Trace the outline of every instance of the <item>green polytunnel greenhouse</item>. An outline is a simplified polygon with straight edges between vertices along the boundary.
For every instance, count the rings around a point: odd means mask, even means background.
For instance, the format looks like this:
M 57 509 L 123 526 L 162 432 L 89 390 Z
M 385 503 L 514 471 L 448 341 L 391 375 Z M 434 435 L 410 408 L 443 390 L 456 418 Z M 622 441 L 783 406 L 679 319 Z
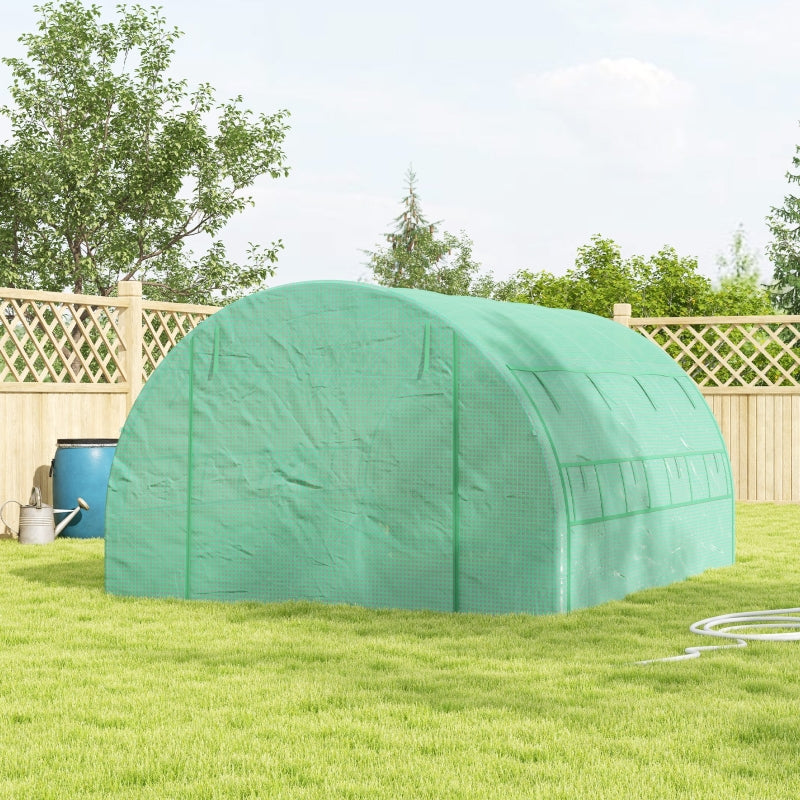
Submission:
M 145 385 L 122 431 L 109 479 L 106 525 L 106 587 L 113 594 L 224 600 L 304 600 L 414 609 L 545 614 L 586 607 L 731 563 L 735 552 L 731 469 L 718 426 L 697 387 L 659 347 L 615 322 L 579 312 L 346 282 L 324 281 L 285 285 L 241 299 L 208 318 L 172 350 Z

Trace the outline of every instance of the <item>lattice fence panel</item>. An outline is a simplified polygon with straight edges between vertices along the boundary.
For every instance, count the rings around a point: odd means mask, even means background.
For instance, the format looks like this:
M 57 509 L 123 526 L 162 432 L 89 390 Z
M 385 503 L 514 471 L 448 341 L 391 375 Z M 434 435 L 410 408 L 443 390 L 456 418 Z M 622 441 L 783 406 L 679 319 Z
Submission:
M 112 306 L 87 304 L 50 300 L 1 298 L 0 303 L 0 382 L 78 384 L 111 384 L 124 383 L 126 379 L 120 344 L 120 331 L 118 309 Z
M 762 318 L 758 321 L 731 321 L 727 318 L 716 320 L 710 318 L 703 320 L 631 320 L 631 327 L 657 344 L 669 354 L 700 387 L 787 387 L 800 385 L 800 320 L 776 317 L 774 321 Z
M 150 309 L 144 307 L 142 316 L 144 333 L 143 338 L 143 380 L 147 380 L 157 366 L 166 355 L 180 340 L 200 323 L 209 316 L 211 312 L 167 310 L 154 308 Z

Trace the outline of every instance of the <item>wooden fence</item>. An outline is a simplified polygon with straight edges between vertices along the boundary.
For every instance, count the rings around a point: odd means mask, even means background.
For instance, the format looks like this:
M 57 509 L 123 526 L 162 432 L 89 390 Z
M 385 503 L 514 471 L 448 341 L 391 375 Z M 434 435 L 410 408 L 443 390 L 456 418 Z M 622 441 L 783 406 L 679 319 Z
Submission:
M 214 307 L 144 301 L 139 282 L 120 282 L 116 298 L 0 289 L 0 464 L 0 499 L 27 500 L 33 485 L 40 486 L 47 502 L 53 502 L 49 468 L 59 438 L 116 438 L 142 385 L 171 348 L 201 321 L 218 309 Z M 717 418 L 730 453 L 738 500 L 800 502 L 800 316 L 669 318 L 631 318 L 631 306 L 619 303 L 614 309 L 614 319 L 645 336 L 663 348 L 695 380 Z M 16 523 L 14 511 L 6 516 Z
M 49 468 L 60 438 L 117 438 L 127 415 L 144 382 L 170 349 L 201 321 L 216 311 L 216 307 L 145 301 L 142 297 L 141 282 L 119 282 L 118 297 L 101 297 L 0 288 L 0 423 L 3 433 L 0 437 L 0 502 L 11 498 L 26 502 L 34 485 L 41 487 L 45 502 L 53 502 Z M 10 505 L 3 516 L 16 525 L 16 506 Z
M 731 458 L 737 499 L 755 501 L 800 502 L 800 316 L 705 317 L 689 318 L 631 318 L 631 305 L 618 303 L 614 308 L 614 319 L 647 337 L 665 350 L 696 382 L 718 421 Z

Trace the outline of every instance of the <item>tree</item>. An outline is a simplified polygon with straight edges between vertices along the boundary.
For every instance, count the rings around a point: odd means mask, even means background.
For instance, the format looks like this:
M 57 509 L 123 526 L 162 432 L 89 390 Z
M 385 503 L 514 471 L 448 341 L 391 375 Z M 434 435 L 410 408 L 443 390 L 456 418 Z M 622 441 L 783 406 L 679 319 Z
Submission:
M 631 261 L 637 263 L 640 277 L 640 304 L 634 316 L 692 316 L 705 314 L 712 291 L 711 281 L 703 275 L 698 274 L 698 263 L 695 257 L 681 257 L 671 246 L 665 246 L 646 261 L 640 257 L 634 256 Z
M 785 313 L 794 314 L 800 313 L 800 198 L 790 193 L 785 197 L 783 207 L 771 207 L 771 213 L 766 219 L 774 240 L 768 245 L 768 254 L 773 264 L 773 281 L 769 288 L 769 293 L 775 308 Z M 800 146 L 796 146 L 791 169 L 787 172 L 785 177 L 790 184 L 800 184 Z
M 546 271 L 533 272 L 529 270 L 520 270 L 507 280 L 496 282 L 491 295 L 496 300 L 527 303 L 555 308 L 568 308 L 570 303 L 569 296 L 570 291 L 569 280 L 566 276 L 556 276 Z
M 614 303 L 631 303 L 634 316 L 674 316 L 701 313 L 711 282 L 695 273 L 697 266 L 695 259 L 680 258 L 672 248 L 666 247 L 648 259 L 638 255 L 625 260 L 618 245 L 611 239 L 595 234 L 588 245 L 578 248 L 575 264 L 564 276 L 555 276 L 545 271 L 534 273 L 519 271 L 508 283 L 498 283 L 493 296 L 497 299 L 511 299 L 553 307 L 569 308 L 603 316 L 612 316 Z
M 709 299 L 704 314 L 726 316 L 769 315 L 775 313 L 768 291 L 757 283 L 755 278 L 739 278 L 723 277 Z
M 489 296 L 493 284 L 490 276 L 480 274 L 480 264 L 474 260 L 472 253 L 473 244 L 463 231 L 457 236 L 447 232 L 437 235 L 438 223 L 431 223 L 423 216 L 416 188 L 416 176 L 410 167 L 406 175 L 407 192 L 402 201 L 403 211 L 395 219 L 395 230 L 385 235 L 390 247 L 365 252 L 369 257 L 367 264 L 378 284 L 388 286 L 423 289 L 446 294 L 460 295 L 475 294 Z
M 528 302 L 551 307 L 571 308 L 603 316 L 612 316 L 614 303 L 631 303 L 633 316 L 691 316 L 711 314 L 733 315 L 770 313 L 769 302 L 763 290 L 748 279 L 725 282 L 715 291 L 709 279 L 698 273 L 697 259 L 690 257 L 682 257 L 672 247 L 666 246 L 648 258 L 636 255 L 626 260 L 622 258 L 620 247 L 612 240 L 595 234 L 589 244 L 579 248 L 574 266 L 561 277 L 545 271 L 534 273 L 522 269 L 509 279 L 496 284 L 492 295 L 495 299 Z
M 582 246 L 578 250 L 574 267 L 567 271 L 567 307 L 602 316 L 609 316 L 615 302 L 636 302 L 638 291 L 637 281 L 629 263 L 623 261 L 619 246 L 612 240 L 597 235 L 592 237 L 590 244 Z
M 423 216 L 416 188 L 416 175 L 410 165 L 406 173 L 407 193 L 402 202 L 403 210 L 394 221 L 396 226 L 395 231 L 385 235 L 393 249 L 404 249 L 410 253 L 414 250 L 418 242 L 419 237 L 424 233 L 433 233 L 438 223 L 431 223 Z
M 142 279 L 147 298 L 206 302 L 259 288 L 273 271 L 281 241 L 265 246 L 251 245 L 244 265 L 229 260 L 219 234 L 231 217 L 253 204 L 246 191 L 262 174 L 276 178 L 287 174 L 282 148 L 288 111 L 256 115 L 242 107 L 242 97 L 218 104 L 211 86 L 205 83 L 190 92 L 186 81 L 168 77 L 179 29 L 168 27 L 158 8 L 119 6 L 117 22 L 100 22 L 100 7 L 68 0 L 34 7 L 39 17 L 38 32 L 20 36 L 27 57 L 1 59 L 12 70 L 12 106 L 1 109 L 11 122 L 12 140 L 0 146 L 0 277 L 5 285 L 61 291 L 70 286 L 75 291 L 110 295 L 119 280 Z M 211 243 L 197 257 L 186 245 L 195 236 Z

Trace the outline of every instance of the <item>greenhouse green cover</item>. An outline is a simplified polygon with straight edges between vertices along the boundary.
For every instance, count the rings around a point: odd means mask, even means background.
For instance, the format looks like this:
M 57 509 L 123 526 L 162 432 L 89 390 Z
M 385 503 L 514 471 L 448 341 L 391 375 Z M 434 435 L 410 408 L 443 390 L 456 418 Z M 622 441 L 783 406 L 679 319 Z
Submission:
M 585 313 L 347 282 L 324 281 L 285 285 L 241 299 L 208 318 L 171 351 L 145 385 L 122 430 L 109 480 L 106 523 L 106 588 L 113 594 L 227 600 L 306 600 L 383 607 L 500 613 L 553 613 L 593 605 L 731 563 L 735 555 L 731 467 L 718 426 L 697 387 L 659 347 L 617 323 Z

